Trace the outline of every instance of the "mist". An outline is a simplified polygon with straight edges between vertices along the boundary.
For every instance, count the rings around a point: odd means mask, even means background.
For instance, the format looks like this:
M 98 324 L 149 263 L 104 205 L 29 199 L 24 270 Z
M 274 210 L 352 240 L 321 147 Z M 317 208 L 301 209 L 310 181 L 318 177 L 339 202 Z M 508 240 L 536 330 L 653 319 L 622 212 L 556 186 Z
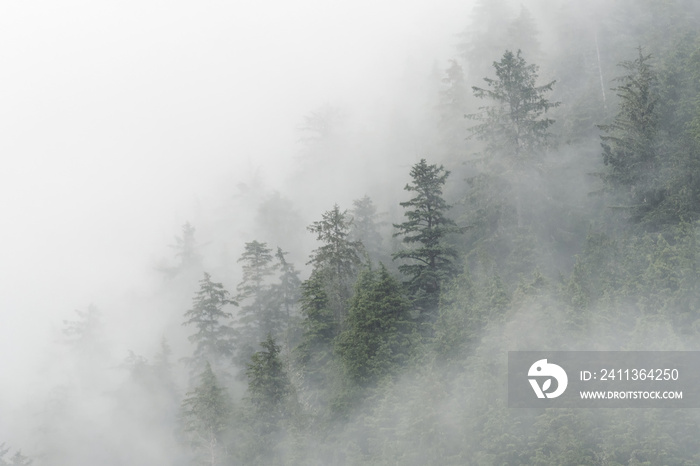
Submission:
M 697 54 L 700 11 L 693 2 L 602 2 L 504 1 L 302 2 L 60 2 L 7 2 L 0 6 L 0 50 L 5 69 L 0 89 L 2 232 L 0 308 L 0 464 L 25 464 L 17 450 L 35 465 L 238 464 L 553 464 L 690 464 L 700 456 L 695 441 L 674 442 L 667 456 L 640 445 L 688 435 L 700 420 L 691 412 L 680 413 L 684 426 L 667 422 L 670 414 L 641 410 L 624 426 L 619 411 L 609 410 L 597 420 L 586 413 L 518 411 L 506 407 L 506 352 L 520 350 L 696 350 L 698 341 L 697 211 Z M 525 165 L 486 130 L 475 129 L 497 105 L 471 88 L 487 88 L 505 51 L 521 51 L 526 63 L 537 65 L 537 87 L 549 84 L 546 141 Z M 450 172 L 441 188 L 453 226 L 439 244 L 455 252 L 433 288 L 415 289 L 401 252 L 411 248 L 400 231 L 413 192 L 404 188 L 423 159 Z M 203 275 L 227 291 L 233 304 L 221 301 L 221 325 L 230 326 L 230 349 L 205 362 L 227 401 L 217 409 L 226 426 L 208 451 L 193 439 L 192 403 L 207 379 L 194 324 L 186 324 L 186 312 L 196 308 Z M 631 62 L 647 53 L 654 73 L 654 161 L 624 178 L 607 136 L 618 138 L 624 99 L 619 80 Z M 274 403 L 256 391 L 254 368 L 276 352 L 262 345 L 266 320 L 255 320 L 283 285 L 277 247 L 298 274 L 298 289 L 283 299 L 286 316 L 270 337 L 277 343 L 286 390 Z M 363 302 L 381 284 L 396 293 L 399 333 L 375 335 L 393 356 L 384 361 L 379 350 L 362 364 L 353 360 L 363 338 Z M 336 205 L 357 248 L 347 276 L 333 278 L 319 254 L 325 243 L 316 226 Z M 324 296 L 335 334 L 329 341 L 315 340 L 312 303 Z M 271 256 L 260 276 L 246 275 L 255 241 Z M 585 432 L 577 441 L 546 425 L 548 421 Z M 605 443 L 604 437 L 630 439 L 624 448 Z M 358 202 L 367 195 L 372 209 L 363 211 Z M 639 426 L 648 413 L 651 429 Z

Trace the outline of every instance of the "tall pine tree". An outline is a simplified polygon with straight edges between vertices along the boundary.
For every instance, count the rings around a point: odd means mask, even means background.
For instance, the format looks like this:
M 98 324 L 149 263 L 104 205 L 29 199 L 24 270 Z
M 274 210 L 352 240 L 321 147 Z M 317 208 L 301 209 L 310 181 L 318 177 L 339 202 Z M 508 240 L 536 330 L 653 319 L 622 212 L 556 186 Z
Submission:
M 314 222 L 307 230 L 317 235 L 317 240 L 323 244 L 312 252 L 309 264 L 313 265 L 314 269 L 318 276 L 323 278 L 329 305 L 333 311 L 336 322 L 342 328 L 347 312 L 348 299 L 350 299 L 352 286 L 357 272 L 357 268 L 361 262 L 360 256 L 363 251 L 362 242 L 354 241 L 350 238 L 350 230 L 352 222 L 346 211 L 341 211 L 337 204 L 332 209 L 324 213 L 321 221 Z
M 503 157 L 512 164 L 522 167 L 538 157 L 548 145 L 549 134 L 548 129 L 555 121 L 544 116 L 549 109 L 558 106 L 559 102 L 550 102 L 545 95 L 552 90 L 555 80 L 541 86 L 536 86 L 538 66 L 525 62 L 520 49 L 515 54 L 507 49 L 501 60 L 493 63 L 497 78 L 484 78 L 488 88 L 473 87 L 474 95 L 478 98 L 490 100 L 492 104 L 478 108 L 480 112 L 467 116 L 479 123 L 470 129 L 472 135 L 486 143 L 486 155 L 493 157 Z
M 270 333 L 276 336 L 281 333 L 284 322 L 284 316 L 275 302 L 271 289 L 270 279 L 274 272 L 275 266 L 273 261 L 272 250 L 264 243 L 253 241 L 245 244 L 245 249 L 238 261 L 242 265 L 243 277 L 237 288 L 236 301 L 240 304 L 239 323 L 236 334 L 238 359 L 242 368 L 258 348 L 258 344 Z
M 448 235 L 459 231 L 454 221 L 446 215 L 451 206 L 442 197 L 443 187 L 450 173 L 441 166 L 427 164 L 425 158 L 411 168 L 412 183 L 406 185 L 404 189 L 416 195 L 410 200 L 399 204 L 406 209 L 404 213 L 406 221 L 400 224 L 393 224 L 396 231 L 394 236 L 400 236 L 407 248 L 393 254 L 393 260 L 403 260 L 403 264 L 399 265 L 399 270 L 408 277 L 406 284 L 416 306 L 421 310 L 423 317 L 432 319 L 436 312 L 442 283 L 455 272 L 454 260 L 457 256 L 457 251 L 445 241 Z
M 382 237 L 379 231 L 379 226 L 377 210 L 373 202 L 369 196 L 365 195 L 364 197 L 353 201 L 351 233 L 350 236 L 351 240 L 361 242 L 370 258 L 377 260 L 381 256 L 382 248 Z
M 232 406 L 225 389 L 220 384 L 209 363 L 206 363 L 200 377 L 200 384 L 187 394 L 181 406 L 181 424 L 186 438 L 195 455 L 198 464 L 211 466 L 225 464 L 229 456 L 227 432 L 231 423 Z
M 366 270 L 361 274 L 356 286 L 356 292 L 353 298 L 348 319 L 348 328 L 339 336 L 336 347 L 349 378 L 355 383 L 361 386 L 368 386 L 395 372 L 401 365 L 406 363 L 413 350 L 416 342 L 415 333 L 415 325 L 410 316 L 411 304 L 404 295 L 400 283 L 390 275 L 385 266 L 381 265 L 379 271 Z
M 194 355 L 186 360 L 193 374 L 201 373 L 208 364 L 225 373 L 228 362 L 233 354 L 233 328 L 224 321 L 232 319 L 232 314 L 223 309 L 228 305 L 238 305 L 235 301 L 229 299 L 229 293 L 222 284 L 213 282 L 210 275 L 205 272 L 204 277 L 200 282 L 200 290 L 194 295 L 192 308 L 184 314 L 185 320 L 182 325 L 195 327 L 197 331 L 188 338 L 195 346 Z
M 637 59 L 620 63 L 627 73 L 615 80 L 621 84 L 614 89 L 620 99 L 619 110 L 612 124 L 598 126 L 605 134 L 601 136 L 604 162 L 608 169 L 604 175 L 604 180 L 613 191 L 623 196 L 623 202 L 628 203 L 634 218 L 639 220 L 663 200 L 663 192 L 659 183 L 659 144 L 657 140 L 658 115 L 656 110 L 658 95 L 656 74 L 650 63 L 651 55 L 645 55 L 639 47 Z

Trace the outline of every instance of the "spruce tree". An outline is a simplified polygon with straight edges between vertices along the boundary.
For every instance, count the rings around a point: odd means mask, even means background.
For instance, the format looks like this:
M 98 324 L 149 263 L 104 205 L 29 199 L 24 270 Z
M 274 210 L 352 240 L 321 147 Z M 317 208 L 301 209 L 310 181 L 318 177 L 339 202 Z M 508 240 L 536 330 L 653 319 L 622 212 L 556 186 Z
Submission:
M 400 224 L 393 224 L 396 231 L 393 236 L 400 236 L 407 248 L 393 254 L 393 259 L 405 261 L 398 268 L 408 278 L 406 285 L 415 304 L 426 317 L 435 315 L 442 282 L 454 274 L 455 270 L 454 261 L 457 256 L 457 250 L 446 242 L 446 236 L 459 231 L 454 221 L 445 215 L 451 206 L 442 198 L 443 187 L 450 173 L 442 166 L 428 165 L 425 158 L 411 168 L 412 183 L 406 185 L 404 189 L 416 195 L 410 200 L 399 204 L 406 209 L 404 213 L 406 221 Z
M 235 301 L 229 299 L 229 293 L 222 284 L 213 282 L 210 275 L 205 272 L 204 277 L 200 282 L 200 289 L 194 295 L 192 308 L 184 314 L 185 320 L 183 326 L 195 326 L 196 332 L 189 337 L 189 341 L 196 345 L 192 358 L 185 358 L 193 373 L 198 373 L 204 369 L 207 364 L 211 364 L 216 370 L 224 370 L 233 353 L 233 345 L 232 338 L 234 329 L 224 321 L 232 318 L 232 314 L 223 309 L 228 305 L 238 305 Z
M 457 60 L 452 59 L 442 79 L 443 86 L 439 96 L 438 113 L 438 128 L 444 145 L 449 154 L 453 154 L 458 157 L 464 151 L 467 132 L 464 116 L 468 107 L 468 101 L 469 95 L 463 69 Z
M 343 363 L 346 373 L 352 381 L 360 386 L 368 386 L 395 372 L 401 365 L 406 363 L 415 345 L 415 325 L 410 316 L 411 304 L 403 294 L 401 284 L 390 275 L 385 266 L 381 265 L 379 271 L 366 270 L 361 273 L 356 285 L 356 291 L 353 297 L 348 318 L 348 328 L 338 338 L 336 349 Z
M 179 260 L 179 269 L 184 270 L 201 264 L 201 257 L 198 250 L 198 246 L 195 239 L 195 235 L 196 229 L 187 221 L 182 227 L 182 235 L 175 238 L 177 244 L 169 246 L 175 250 L 175 255 Z
M 509 46 L 509 35 L 504 33 L 509 28 L 513 15 L 506 0 L 478 0 L 473 7 L 470 15 L 472 19 L 470 26 L 461 34 L 462 40 L 458 45 L 461 61 L 469 66 L 467 70 L 470 81 L 484 75 L 490 65 L 493 56 Z
M 382 249 L 382 237 L 379 231 L 379 227 L 378 216 L 376 207 L 370 197 L 366 195 L 360 199 L 353 200 L 351 235 L 350 236 L 351 240 L 362 243 L 366 252 L 371 258 L 376 259 L 380 257 Z
M 318 271 L 314 271 L 308 279 L 301 284 L 301 313 L 303 317 L 302 325 L 303 329 L 302 341 L 296 349 L 298 361 L 303 368 L 305 376 L 310 385 L 315 385 L 323 381 L 324 377 L 323 369 L 331 359 L 332 344 L 338 332 L 338 325 L 331 307 L 322 275 Z
M 317 240 L 323 244 L 312 252 L 309 264 L 313 265 L 314 269 L 324 281 L 326 289 L 326 294 L 337 323 L 341 328 L 347 314 L 347 304 L 351 294 L 351 289 L 358 267 L 361 262 L 360 258 L 363 248 L 361 243 L 350 239 L 350 230 L 352 222 L 346 210 L 341 212 L 337 204 L 332 209 L 324 213 L 321 221 L 315 222 L 308 227 L 309 231 L 317 235 Z
M 284 319 L 284 327 L 288 328 L 291 323 L 292 316 L 301 296 L 301 281 L 299 278 L 299 273 L 292 263 L 288 262 L 285 257 L 288 253 L 278 247 L 275 256 L 277 260 L 276 266 L 279 271 L 278 282 L 272 285 L 271 292 L 272 293 L 276 308 L 282 315 Z
M 292 387 L 280 354 L 281 349 L 269 333 L 267 339 L 259 344 L 264 349 L 253 354 L 251 358 L 251 362 L 247 364 L 246 374 L 248 378 L 248 396 L 257 414 L 257 419 L 263 426 L 265 432 L 271 431 L 277 423 L 288 415 L 287 400 L 292 391 Z
M 656 74 L 650 63 L 651 55 L 645 55 L 639 47 L 637 59 L 629 61 L 624 61 L 620 64 L 628 73 L 615 80 L 621 84 L 615 90 L 620 99 L 619 110 L 613 122 L 599 127 L 605 134 L 601 136 L 604 162 L 608 169 L 604 174 L 604 179 L 610 189 L 623 196 L 623 202 L 628 202 L 634 218 L 640 219 L 662 201 L 662 191 L 658 183 L 660 166 L 659 153 L 659 145 L 657 139 L 658 116 L 656 108 L 658 99 Z
M 551 135 L 548 130 L 555 120 L 545 117 L 548 111 L 560 103 L 548 101 L 547 95 L 553 88 L 555 81 L 537 87 L 538 66 L 526 62 L 519 49 L 516 54 L 507 49 L 500 61 L 493 63 L 496 78 L 484 78 L 487 88 L 472 87 L 475 97 L 488 100 L 488 104 L 479 108 L 479 112 L 466 116 L 477 124 L 470 128 L 471 137 L 484 142 L 481 161 L 485 161 L 490 174 L 505 179 L 512 190 L 518 230 L 526 225 L 525 220 L 533 216 L 531 209 L 542 204 L 546 199 L 533 188 L 542 185 L 541 175 L 545 152 L 550 147 Z M 476 188 L 483 191 L 476 195 L 500 198 L 497 203 L 506 205 L 511 202 L 505 198 L 503 189 L 492 190 L 487 184 Z M 488 182 L 492 184 L 498 180 L 488 180 L 488 175 L 471 178 L 473 183 Z M 540 200 L 527 203 L 528 199 L 539 194 Z
M 245 244 L 245 249 L 238 261 L 242 264 L 243 277 L 237 288 L 236 300 L 241 306 L 238 321 L 240 325 L 237 329 L 237 348 L 239 364 L 243 367 L 257 349 L 259 343 L 269 332 L 276 336 L 281 332 L 284 321 L 284 316 L 274 301 L 269 281 L 274 272 L 275 266 L 273 262 L 272 250 L 264 243 L 253 241 Z
M 220 384 L 209 363 L 207 362 L 200 376 L 201 383 L 188 393 L 182 404 L 181 411 L 181 419 L 182 429 L 189 444 L 196 456 L 197 464 L 206 465 L 212 465 L 225 464 L 229 455 L 226 435 L 231 421 L 232 407 L 225 389 Z
M 532 60 L 540 58 L 540 45 L 537 38 L 538 34 L 535 20 L 527 8 L 521 4 L 520 12 L 518 16 L 512 21 L 508 28 L 508 47 L 512 48 L 516 47 L 520 49 Z
M 285 430 L 288 426 L 294 411 L 291 396 L 293 392 L 292 386 L 280 354 L 281 349 L 276 343 L 272 336 L 268 335 L 267 339 L 259 344 L 263 349 L 253 354 L 250 361 L 247 365 L 248 388 L 246 400 L 249 404 L 247 423 L 249 427 L 247 440 L 242 452 L 243 459 L 246 464 L 286 464 L 285 453 L 280 452 L 280 446 L 283 442 Z
M 536 86 L 538 66 L 532 64 L 528 65 L 519 49 L 515 54 L 507 49 L 501 60 L 493 63 L 497 78 L 484 78 L 488 88 L 472 87 L 474 95 L 478 98 L 491 100 L 491 105 L 479 107 L 479 113 L 467 116 L 478 122 L 470 131 L 476 138 L 485 142 L 488 157 L 501 157 L 518 167 L 522 167 L 537 159 L 548 146 L 549 133 L 548 129 L 555 121 L 544 116 L 549 109 L 558 106 L 559 102 L 550 102 L 545 95 L 552 90 L 555 80 L 541 86 Z

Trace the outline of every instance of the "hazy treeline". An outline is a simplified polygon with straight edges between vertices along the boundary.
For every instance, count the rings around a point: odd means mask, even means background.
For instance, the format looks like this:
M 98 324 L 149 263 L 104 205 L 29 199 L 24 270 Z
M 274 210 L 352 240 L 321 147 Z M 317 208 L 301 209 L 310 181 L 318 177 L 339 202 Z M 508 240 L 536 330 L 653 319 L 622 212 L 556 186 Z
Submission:
M 508 410 L 505 359 L 511 350 L 696 350 L 700 328 L 700 53 L 700 11 L 693 1 L 618 0 L 584 8 L 575 2 L 540 1 L 529 9 L 500 0 L 477 1 L 469 26 L 456 36 L 455 58 L 404 85 L 406 102 L 378 132 L 356 123 L 343 109 L 328 105 L 306 114 L 301 123 L 299 171 L 290 176 L 290 189 L 260 187 L 255 180 L 237 188 L 235 202 L 248 210 L 205 219 L 204 236 L 196 222 L 184 224 L 172 245 L 173 255 L 153 270 L 161 279 L 158 308 L 169 308 L 159 327 L 133 322 L 134 332 L 152 334 L 152 354 L 114 355 L 99 302 L 64 320 L 57 347 L 59 380 L 17 426 L 28 426 L 21 452 L 0 444 L 0 464 L 68 465 L 89 464 L 319 464 L 494 464 L 687 465 L 700 463 L 699 417 L 691 411 L 599 409 Z M 409 150 L 398 138 L 421 138 L 427 153 L 394 154 Z M 386 150 L 391 161 L 354 154 L 373 145 L 372 154 Z M 221 240 L 234 231 L 249 237 L 234 247 Z

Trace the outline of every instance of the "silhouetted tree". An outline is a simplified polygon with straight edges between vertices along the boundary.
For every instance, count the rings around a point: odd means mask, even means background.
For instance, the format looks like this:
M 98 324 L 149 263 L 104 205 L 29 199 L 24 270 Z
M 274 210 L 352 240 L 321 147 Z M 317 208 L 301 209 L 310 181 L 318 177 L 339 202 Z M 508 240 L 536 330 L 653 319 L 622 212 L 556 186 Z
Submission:
M 237 288 L 236 301 L 241 305 L 238 321 L 240 325 L 236 332 L 237 353 L 240 364 L 243 368 L 251 356 L 257 349 L 259 343 L 269 332 L 276 336 L 281 332 L 284 321 L 284 316 L 274 299 L 271 289 L 270 279 L 274 273 L 275 265 L 273 261 L 272 250 L 264 243 L 253 241 L 245 244 L 245 249 L 238 261 L 242 263 L 243 277 Z
M 399 259 L 405 262 L 399 266 L 399 270 L 409 278 L 406 284 L 415 305 L 421 309 L 424 317 L 435 315 L 442 282 L 455 272 L 454 260 L 457 256 L 457 250 L 446 242 L 446 236 L 459 231 L 454 221 L 445 216 L 450 207 L 442 196 L 442 189 L 450 173 L 442 166 L 428 165 L 424 158 L 411 168 L 412 183 L 406 185 L 404 189 L 416 195 L 410 200 L 399 204 L 406 209 L 404 213 L 406 221 L 400 224 L 394 224 L 396 231 L 395 236 L 399 236 L 408 247 L 393 254 L 393 260 Z
M 379 231 L 378 215 L 376 207 L 369 196 L 365 196 L 361 198 L 353 201 L 351 232 L 350 236 L 351 240 L 362 243 L 365 250 L 371 258 L 376 259 L 381 255 L 382 245 L 382 237 Z
M 657 77 L 650 63 L 650 55 L 644 55 L 640 47 L 637 59 L 630 61 L 624 61 L 620 65 L 629 73 L 615 80 L 622 84 L 614 89 L 620 98 L 619 111 L 611 124 L 598 126 L 605 134 L 601 136 L 604 162 L 609 168 L 603 178 L 611 188 L 624 194 L 629 201 L 635 217 L 639 218 L 662 201 L 659 183 L 659 145 L 657 138 L 658 115 L 656 109 L 657 99 Z
M 193 307 L 184 314 L 185 320 L 182 325 L 186 326 L 193 325 L 197 331 L 188 338 L 195 346 L 194 355 L 186 360 L 193 373 L 199 373 L 209 364 L 213 365 L 217 370 L 224 370 L 233 353 L 233 328 L 224 321 L 232 318 L 232 314 L 223 309 L 228 305 L 238 305 L 235 301 L 229 299 L 229 292 L 225 290 L 222 284 L 213 282 L 210 275 L 205 272 L 204 277 L 200 282 L 200 288 L 193 298 Z
M 326 294 L 335 317 L 337 323 L 342 327 L 347 313 L 347 303 L 350 297 L 352 284 L 357 272 L 357 268 L 361 262 L 362 244 L 358 241 L 351 240 L 349 235 L 352 221 L 348 216 L 347 211 L 341 212 L 337 204 L 332 209 L 324 213 L 321 221 L 315 222 L 308 227 L 309 231 L 317 235 L 317 240 L 323 244 L 313 251 L 309 262 L 323 279 L 326 286 Z
M 275 256 L 277 260 L 276 266 L 279 271 L 279 275 L 278 282 L 272 285 L 271 290 L 275 304 L 279 312 L 283 315 L 285 328 L 290 325 L 293 312 L 297 305 L 301 296 L 301 281 L 299 277 L 299 273 L 291 262 L 287 262 L 285 257 L 288 253 L 278 247 Z
M 176 244 L 171 246 L 175 251 L 175 256 L 180 259 L 179 269 L 184 269 L 201 264 L 201 259 L 195 239 L 195 228 L 187 221 L 182 227 L 182 235 L 175 238 L 176 240 Z
M 220 384 L 207 361 L 200 376 L 200 384 L 190 391 L 182 403 L 181 412 L 181 421 L 183 431 L 189 444 L 196 456 L 197 464 L 212 465 L 226 464 L 229 454 L 226 435 L 231 422 L 232 406 L 225 389 Z
M 489 99 L 494 105 L 480 107 L 479 112 L 468 117 L 480 123 L 470 129 L 474 137 L 486 143 L 486 153 L 490 156 L 501 156 L 517 166 L 523 166 L 537 157 L 547 147 L 549 134 L 548 129 L 555 121 L 544 116 L 549 109 L 558 106 L 559 102 L 550 102 L 545 95 L 552 90 L 555 80 L 541 86 L 536 86 L 538 66 L 528 65 L 520 50 L 515 54 L 507 49 L 500 61 L 493 64 L 496 74 L 496 79 L 484 78 L 488 88 L 472 87 L 476 98 Z

